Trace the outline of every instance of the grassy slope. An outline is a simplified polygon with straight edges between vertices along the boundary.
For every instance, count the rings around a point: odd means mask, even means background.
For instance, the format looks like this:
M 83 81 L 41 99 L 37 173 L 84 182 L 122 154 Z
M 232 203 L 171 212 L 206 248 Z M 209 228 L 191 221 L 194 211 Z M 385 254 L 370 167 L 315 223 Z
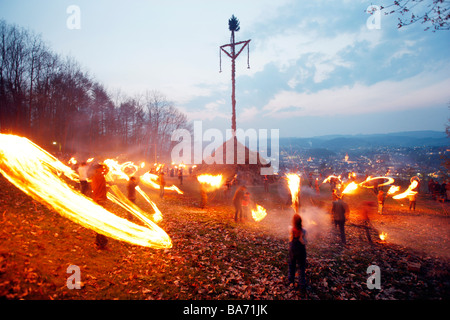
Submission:
M 291 211 L 282 208 L 277 185 L 272 185 L 270 194 L 265 196 L 259 186 L 250 189 L 258 202 L 268 209 L 269 215 L 260 223 L 249 221 L 237 224 L 233 220 L 233 209 L 221 193 L 210 194 L 208 208 L 200 210 L 198 186 L 191 179 L 185 179 L 185 196 L 167 192 L 164 200 L 158 199 L 156 191 L 145 189 L 161 210 L 164 219 L 159 225 L 170 235 L 174 248 L 163 250 L 140 247 L 110 239 L 108 251 L 98 251 L 94 245 L 95 233 L 61 217 L 58 213 L 31 199 L 0 176 L 0 296 L 10 299 L 305 299 L 430 299 L 449 298 L 449 265 L 447 261 L 425 255 L 402 246 L 376 240 L 373 246 L 369 245 L 351 219 L 347 229 L 349 245 L 343 249 L 329 223 L 321 224 L 322 228 L 310 233 L 307 274 L 310 286 L 308 297 L 287 287 L 287 232 Z M 382 269 L 382 290 L 369 290 L 366 285 L 367 267 L 375 263 Z M 82 290 L 69 290 L 66 285 L 67 267 L 73 263 L 81 268 Z M 312 201 L 328 210 L 328 193 L 323 192 L 321 197 L 305 199 L 304 207 L 308 208 Z M 424 214 L 434 214 L 435 204 L 426 204 L 431 207 L 422 209 Z M 420 270 L 412 271 L 409 267 L 412 262 L 420 262 Z M 349 198 L 350 205 L 368 196 L 358 195 L 353 199 Z M 151 212 L 150 208 L 138 198 L 138 205 Z M 392 204 L 391 210 L 402 212 L 401 206 Z M 120 209 L 112 208 L 119 215 L 123 214 Z

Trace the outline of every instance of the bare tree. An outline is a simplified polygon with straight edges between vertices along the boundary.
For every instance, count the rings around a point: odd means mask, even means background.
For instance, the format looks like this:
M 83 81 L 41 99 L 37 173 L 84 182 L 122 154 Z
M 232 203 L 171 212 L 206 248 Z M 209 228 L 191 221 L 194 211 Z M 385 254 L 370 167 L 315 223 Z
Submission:
M 172 131 L 182 127 L 189 127 L 186 116 L 178 111 L 166 97 L 157 91 L 149 91 L 142 99 L 138 97 L 132 98 L 118 91 L 109 93 L 102 84 L 96 81 L 72 58 L 58 56 L 50 50 L 40 37 L 29 31 L 17 26 L 7 24 L 4 20 L 0 20 L 0 131 L 27 136 L 47 149 L 56 143 L 58 151 L 65 152 L 82 151 L 87 152 L 125 152 L 130 149 L 144 156 L 157 152 L 161 159 L 167 159 L 170 149 L 170 138 Z
M 381 10 L 385 12 L 385 14 L 396 14 L 400 15 L 399 19 L 398 28 L 399 28 L 419 22 L 427 26 L 425 30 L 433 29 L 433 31 L 440 30 L 450 30 L 450 0 L 397 0 L 386 6 L 381 6 Z
M 182 128 L 189 128 L 187 117 L 176 109 L 170 101 L 161 93 L 157 91 L 146 91 L 144 103 L 146 110 L 147 122 L 145 136 L 146 136 L 147 150 L 147 154 L 156 161 L 164 159 L 167 160 L 172 146 L 171 135 L 174 130 Z

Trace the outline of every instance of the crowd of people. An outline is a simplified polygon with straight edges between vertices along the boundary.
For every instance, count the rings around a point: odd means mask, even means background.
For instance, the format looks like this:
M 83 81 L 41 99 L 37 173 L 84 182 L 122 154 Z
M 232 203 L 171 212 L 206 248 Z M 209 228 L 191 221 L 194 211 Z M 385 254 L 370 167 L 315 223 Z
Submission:
M 431 195 L 433 200 L 442 201 L 440 202 L 450 201 L 450 184 L 449 180 L 445 181 L 441 184 L 437 181 L 433 179 L 430 179 L 428 183 L 428 191 Z
M 289 230 L 288 265 L 288 280 L 290 286 L 302 290 L 306 290 L 306 284 L 307 232 L 304 228 L 299 210 L 300 202 L 298 198 L 298 206 L 293 206 L 294 212 Z M 105 207 L 107 200 L 107 186 L 105 177 L 108 172 L 107 166 L 99 164 L 93 166 L 88 166 L 86 162 L 82 162 L 78 167 L 80 182 L 80 191 L 84 194 L 91 197 L 98 204 Z M 224 186 L 224 193 L 227 200 L 233 184 L 237 186 L 231 201 L 234 209 L 234 219 L 236 223 L 245 221 L 250 218 L 250 211 L 254 204 L 251 200 L 249 191 L 246 186 L 234 180 L 227 180 Z M 372 234 L 374 230 L 369 217 L 372 212 L 378 212 L 381 216 L 384 212 L 384 204 L 387 196 L 382 188 L 374 187 L 375 201 L 362 201 L 358 210 L 360 217 L 360 225 L 369 243 L 372 243 Z M 332 222 L 340 238 L 341 243 L 345 246 L 347 242 L 345 228 L 350 206 L 344 201 L 344 196 L 335 188 L 331 188 L 331 214 Z M 446 202 L 449 198 L 450 183 L 443 183 L 442 185 L 431 179 L 428 184 L 429 192 L 434 200 L 440 200 L 443 196 Z M 139 183 L 139 178 L 131 177 L 128 182 L 127 189 L 128 199 L 135 204 L 136 198 L 136 188 Z M 108 239 L 104 235 L 97 233 L 95 243 L 100 250 L 107 249 Z M 159 196 L 164 199 L 164 188 L 166 184 L 164 169 L 158 172 L 160 189 Z M 416 210 L 417 191 L 409 196 L 409 210 Z M 269 192 L 269 181 L 268 177 L 263 177 L 262 182 L 265 192 Z M 178 178 L 181 187 L 183 181 L 183 172 L 179 169 Z M 203 206 L 206 205 L 206 190 L 201 193 Z M 310 188 L 314 190 L 319 188 L 309 179 Z M 330 186 L 336 187 L 335 181 L 330 181 Z M 294 280 L 298 269 L 299 281 Z M 134 219 L 130 215 L 128 219 Z

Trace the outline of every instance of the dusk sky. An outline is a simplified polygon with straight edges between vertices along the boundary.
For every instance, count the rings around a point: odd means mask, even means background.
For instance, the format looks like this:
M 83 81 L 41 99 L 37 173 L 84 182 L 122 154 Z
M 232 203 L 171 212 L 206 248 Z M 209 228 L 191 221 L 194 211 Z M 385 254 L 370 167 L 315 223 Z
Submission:
M 154 90 L 161 92 L 192 120 L 202 120 L 204 128 L 227 129 L 231 127 L 231 61 L 226 55 L 222 54 L 221 74 L 219 70 L 219 46 L 229 43 L 228 19 L 234 14 L 240 21 L 241 30 L 236 33 L 236 41 L 250 40 L 250 69 L 247 68 L 247 49 L 237 58 L 236 73 L 237 128 L 280 129 L 280 137 L 307 137 L 334 134 L 363 134 L 423 130 L 445 131 L 450 115 L 450 31 L 424 31 L 425 26 L 419 23 L 398 29 L 398 15 L 381 15 L 379 29 L 369 29 L 366 23 L 370 15 L 365 11 L 371 4 L 382 5 L 393 1 L 325 0 L 304 1 L 294 0 L 163 1 L 65 0 L 0 0 L 0 18 L 38 33 L 54 52 L 73 58 L 98 81 L 111 91 L 119 89 L 130 96 Z M 79 29 L 67 27 L 74 11 L 67 10 L 72 4 L 79 8 Z

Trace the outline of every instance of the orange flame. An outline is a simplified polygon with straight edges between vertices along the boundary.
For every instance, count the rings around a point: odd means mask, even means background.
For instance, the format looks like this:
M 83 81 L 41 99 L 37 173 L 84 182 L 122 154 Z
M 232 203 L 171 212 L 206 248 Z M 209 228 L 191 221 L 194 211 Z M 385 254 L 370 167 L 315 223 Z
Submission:
M 202 174 L 198 176 L 197 175 L 197 180 L 204 186 L 208 189 L 210 190 L 214 190 L 220 188 L 223 183 L 223 178 L 222 174 L 214 175 L 206 174 Z
M 387 233 L 383 232 L 379 235 L 380 240 L 385 241 L 387 237 Z
M 342 192 L 342 194 L 347 194 L 351 193 L 357 189 L 358 188 L 358 184 L 354 183 L 356 182 L 351 182 L 351 184 L 350 182 Z
M 267 212 L 265 208 L 257 204 L 256 205 L 256 210 L 253 210 L 251 211 L 253 219 L 257 222 L 262 221 L 260 220 L 264 219 L 267 214 Z
M 296 204 L 298 204 L 298 195 L 300 191 L 300 176 L 297 174 L 293 173 L 289 173 L 285 175 L 288 182 L 288 186 L 291 194 L 292 203 L 292 207 L 296 210 Z
M 37 145 L 25 138 L 12 135 L 0 134 L 0 173 L 22 191 L 36 200 L 49 206 L 63 216 L 78 224 L 102 234 L 108 237 L 138 245 L 156 248 L 172 248 L 171 240 L 164 230 L 148 219 L 145 221 L 146 227 L 141 226 L 119 217 L 94 202 L 89 198 L 76 191 L 61 179 L 62 172 L 68 178 L 75 181 L 79 180 L 75 172 Z
M 418 186 L 418 182 L 417 180 L 413 180 L 410 185 L 405 192 L 402 193 L 397 195 L 393 196 L 393 199 L 399 200 L 397 199 L 403 199 L 411 195 L 417 194 L 417 191 L 411 191 L 414 189 Z

